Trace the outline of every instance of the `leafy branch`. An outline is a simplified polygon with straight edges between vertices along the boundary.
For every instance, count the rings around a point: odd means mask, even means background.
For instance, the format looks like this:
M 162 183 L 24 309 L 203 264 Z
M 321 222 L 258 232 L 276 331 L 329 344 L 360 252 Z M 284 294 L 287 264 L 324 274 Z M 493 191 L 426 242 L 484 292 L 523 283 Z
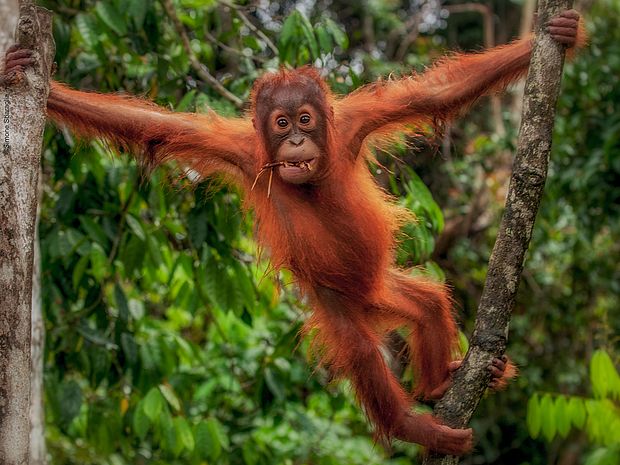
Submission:
M 244 103 L 241 99 L 224 87 L 220 81 L 211 74 L 205 65 L 200 62 L 192 49 L 188 34 L 176 13 L 172 0 L 162 0 L 163 5 L 177 32 L 181 38 L 183 47 L 188 56 L 191 65 L 199 77 L 211 85 L 220 95 L 234 104 L 238 108 L 242 108 Z

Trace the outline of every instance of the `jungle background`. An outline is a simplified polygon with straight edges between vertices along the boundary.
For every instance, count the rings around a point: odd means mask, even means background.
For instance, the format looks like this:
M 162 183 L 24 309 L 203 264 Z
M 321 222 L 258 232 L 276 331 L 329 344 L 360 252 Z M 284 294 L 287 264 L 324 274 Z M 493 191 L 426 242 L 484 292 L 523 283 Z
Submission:
M 46 337 L 44 357 L 45 426 L 49 461 L 53 465 L 198 464 L 294 465 L 413 464 L 422 460 L 418 446 L 396 442 L 389 451 L 373 441 L 372 432 L 346 382 L 335 382 L 306 355 L 307 343 L 296 336 L 307 314 L 287 275 L 265 275 L 267 262 L 258 260 L 251 217 L 241 215 L 239 192 L 183 178 L 174 166 L 161 168 L 147 179 L 128 156 L 112 156 L 100 142 L 78 142 L 70 133 L 50 127 L 45 134 L 40 232 L 42 300 Z M 591 39 L 587 48 L 566 66 L 556 122 L 550 170 L 511 325 L 508 351 L 521 373 L 506 391 L 485 397 L 472 422 L 478 444 L 464 464 L 620 464 L 620 378 L 617 373 L 620 314 L 620 1 L 601 0 L 576 4 L 585 17 Z M 267 70 L 310 63 L 321 68 L 332 88 L 342 95 L 376 78 L 419 71 L 450 50 L 471 51 L 507 42 L 531 28 L 532 2 L 499 0 L 472 3 L 432 0 L 326 0 L 229 2 L 225 0 L 71 0 L 39 2 L 54 12 L 57 78 L 78 88 L 143 95 L 177 111 L 216 111 L 229 116 L 243 111 L 253 81 Z M 505 195 L 518 128 L 521 92 L 518 85 L 496 99 L 485 98 L 440 134 L 401 141 L 388 153 L 377 154 L 381 164 L 370 166 L 380 184 L 416 213 L 419 221 L 404 228 L 398 262 L 447 281 L 453 288 L 463 334 L 470 334 Z M 387 345 L 396 353 L 401 339 L 396 333 Z M 398 373 L 409 383 L 411 374 Z

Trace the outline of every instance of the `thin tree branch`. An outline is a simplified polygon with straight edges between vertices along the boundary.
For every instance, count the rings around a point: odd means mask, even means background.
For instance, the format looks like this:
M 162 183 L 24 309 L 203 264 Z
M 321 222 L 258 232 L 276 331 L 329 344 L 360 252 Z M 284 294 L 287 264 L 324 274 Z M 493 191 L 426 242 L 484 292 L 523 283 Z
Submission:
M 258 28 L 252 23 L 249 19 L 241 10 L 238 6 L 223 0 L 220 0 L 218 3 L 234 10 L 247 27 L 261 39 L 273 53 L 276 56 L 280 55 L 278 49 L 272 41 Z
M 479 306 L 475 328 L 470 347 L 461 367 L 454 375 L 454 382 L 443 398 L 435 407 L 435 413 L 446 425 L 461 429 L 467 425 L 488 385 L 490 374 L 487 369 L 493 358 L 501 356 L 505 350 L 511 312 L 513 308 L 526 254 L 546 179 L 556 104 L 559 93 L 565 49 L 546 33 L 545 25 L 552 16 L 572 6 L 572 0 L 542 0 L 539 7 L 537 31 L 529 72 L 526 82 L 522 120 L 514 165 L 504 213 L 494 248 L 490 258 L 487 277 Z M 430 453 L 423 462 L 427 465 L 451 465 L 458 463 L 458 458 Z
M 414 35 L 418 32 L 419 17 L 419 13 L 413 13 L 406 21 L 406 22 L 399 27 L 394 29 L 390 32 L 386 41 L 387 45 L 386 46 L 385 55 L 388 57 L 392 57 L 395 61 L 397 46 L 400 43 L 398 50 L 404 46 L 404 42 L 410 35 Z M 399 37 L 404 36 L 403 42 L 399 42 Z M 403 57 L 406 52 L 406 48 L 403 53 Z M 408 43 L 405 48 L 412 44 Z
M 184 48 L 189 58 L 192 67 L 200 78 L 208 83 L 222 96 L 233 103 L 238 108 L 243 108 L 243 101 L 224 87 L 209 71 L 198 59 L 192 49 L 189 37 L 185 28 L 177 16 L 172 0 L 162 0 L 165 9 L 167 14 L 172 21 L 176 30 L 180 37 Z
M 417 21 L 415 21 L 412 26 L 411 29 L 403 39 L 397 51 L 395 56 L 397 61 L 399 62 L 403 61 L 409 48 L 415 41 L 419 35 L 419 25 Z
M 223 50 L 232 54 L 251 59 L 259 63 L 265 63 L 269 60 L 258 56 L 248 56 L 242 51 L 228 45 L 220 41 L 215 37 L 208 31 L 204 30 L 204 34 L 206 39 L 214 45 L 221 48 Z

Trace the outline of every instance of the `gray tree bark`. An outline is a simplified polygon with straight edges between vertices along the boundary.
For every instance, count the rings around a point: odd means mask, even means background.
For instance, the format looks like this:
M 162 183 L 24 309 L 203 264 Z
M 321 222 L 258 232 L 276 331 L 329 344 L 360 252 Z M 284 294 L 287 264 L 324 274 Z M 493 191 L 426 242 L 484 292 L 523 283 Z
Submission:
M 501 356 L 505 351 L 510 318 L 514 303 L 526 254 L 546 179 L 556 105 L 559 92 L 565 51 L 563 46 L 553 41 L 544 29 L 549 18 L 572 6 L 572 0 L 541 0 L 539 4 L 537 30 L 529 72 L 526 81 L 522 116 L 516 155 L 504 212 L 495 245 L 490 258 L 487 277 L 478 310 L 475 327 L 469 350 L 460 369 L 455 373 L 453 384 L 442 399 L 435 405 L 435 414 L 446 424 L 455 428 L 464 428 L 468 423 L 490 381 L 490 374 L 487 369 L 493 358 Z M 459 458 L 430 453 L 423 462 L 427 465 L 456 465 Z
M 45 439 L 45 424 L 43 380 L 44 369 L 45 330 L 42 310 L 41 287 L 41 272 L 39 230 L 40 208 L 37 209 L 35 225 L 32 299 L 31 322 L 31 388 L 30 411 L 30 454 L 29 465 L 47 465 L 47 451 Z M 42 192 L 41 179 L 41 170 L 40 172 L 37 192 L 39 207 Z
M 54 46 L 51 31 L 51 15 L 46 11 L 35 7 L 31 1 L 21 0 L 18 11 L 13 0 L 0 0 L 3 27 L 0 31 L 0 45 L 6 49 L 14 40 L 33 50 L 38 63 L 27 70 L 25 79 L 16 84 L 0 88 L 0 106 L 2 117 L 2 141 L 0 153 L 0 464 L 5 465 L 27 465 L 29 460 L 31 355 L 31 329 L 33 252 L 40 158 L 50 74 L 54 53 Z M 13 29 L 4 29 L 18 16 L 16 37 L 12 36 Z

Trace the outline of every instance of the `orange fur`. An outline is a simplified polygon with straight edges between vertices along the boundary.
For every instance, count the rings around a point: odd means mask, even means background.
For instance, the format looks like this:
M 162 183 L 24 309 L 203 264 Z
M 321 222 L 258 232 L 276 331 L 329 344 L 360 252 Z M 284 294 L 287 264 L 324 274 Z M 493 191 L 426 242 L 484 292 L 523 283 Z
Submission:
M 410 414 L 413 396 L 428 396 L 449 377 L 448 367 L 457 345 L 457 329 L 452 313 L 450 296 L 443 285 L 412 277 L 394 267 L 395 234 L 411 215 L 376 185 L 366 165 L 369 143 L 380 144 L 390 141 L 394 131 L 426 131 L 455 116 L 483 95 L 500 90 L 526 73 L 531 49 L 530 40 L 522 40 L 481 53 L 457 55 L 444 59 L 424 73 L 401 79 L 382 81 L 362 88 L 343 98 L 335 97 L 315 70 L 307 68 L 265 75 L 254 85 L 250 117 L 227 119 L 214 115 L 190 115 L 165 111 L 141 99 L 81 92 L 53 83 L 48 106 L 51 118 L 86 137 L 101 137 L 115 146 L 132 151 L 150 168 L 171 159 L 208 177 L 219 172 L 245 190 L 245 209 L 255 211 L 258 242 L 269 253 L 273 268 L 289 268 L 314 309 L 303 331 L 316 333 L 316 346 L 320 348 L 321 359 L 338 375 L 351 379 L 357 396 L 380 435 L 418 442 L 439 451 L 460 454 L 472 447 L 470 430 L 452 430 L 437 423 L 431 416 Z M 317 105 L 327 121 L 326 161 L 329 168 L 309 185 L 290 185 L 277 176 L 263 176 L 251 187 L 264 164 L 273 161 L 274 154 L 267 152 L 265 135 L 253 126 L 271 106 L 262 94 L 278 87 Z M 386 332 L 403 325 L 411 328 L 411 355 L 416 384 L 414 395 L 405 392 L 384 361 L 380 346 Z
M 206 177 L 215 174 L 238 179 L 242 171 L 253 168 L 253 154 L 250 148 L 256 144 L 256 138 L 250 122 L 244 118 L 222 118 L 214 112 L 207 114 L 176 113 L 164 109 L 146 100 L 128 96 L 104 94 L 74 90 L 61 83 L 52 82 L 48 102 L 48 114 L 56 123 L 68 126 L 82 137 L 95 137 L 102 138 L 116 148 L 129 151 L 149 170 L 172 159 L 185 167 L 190 167 Z

